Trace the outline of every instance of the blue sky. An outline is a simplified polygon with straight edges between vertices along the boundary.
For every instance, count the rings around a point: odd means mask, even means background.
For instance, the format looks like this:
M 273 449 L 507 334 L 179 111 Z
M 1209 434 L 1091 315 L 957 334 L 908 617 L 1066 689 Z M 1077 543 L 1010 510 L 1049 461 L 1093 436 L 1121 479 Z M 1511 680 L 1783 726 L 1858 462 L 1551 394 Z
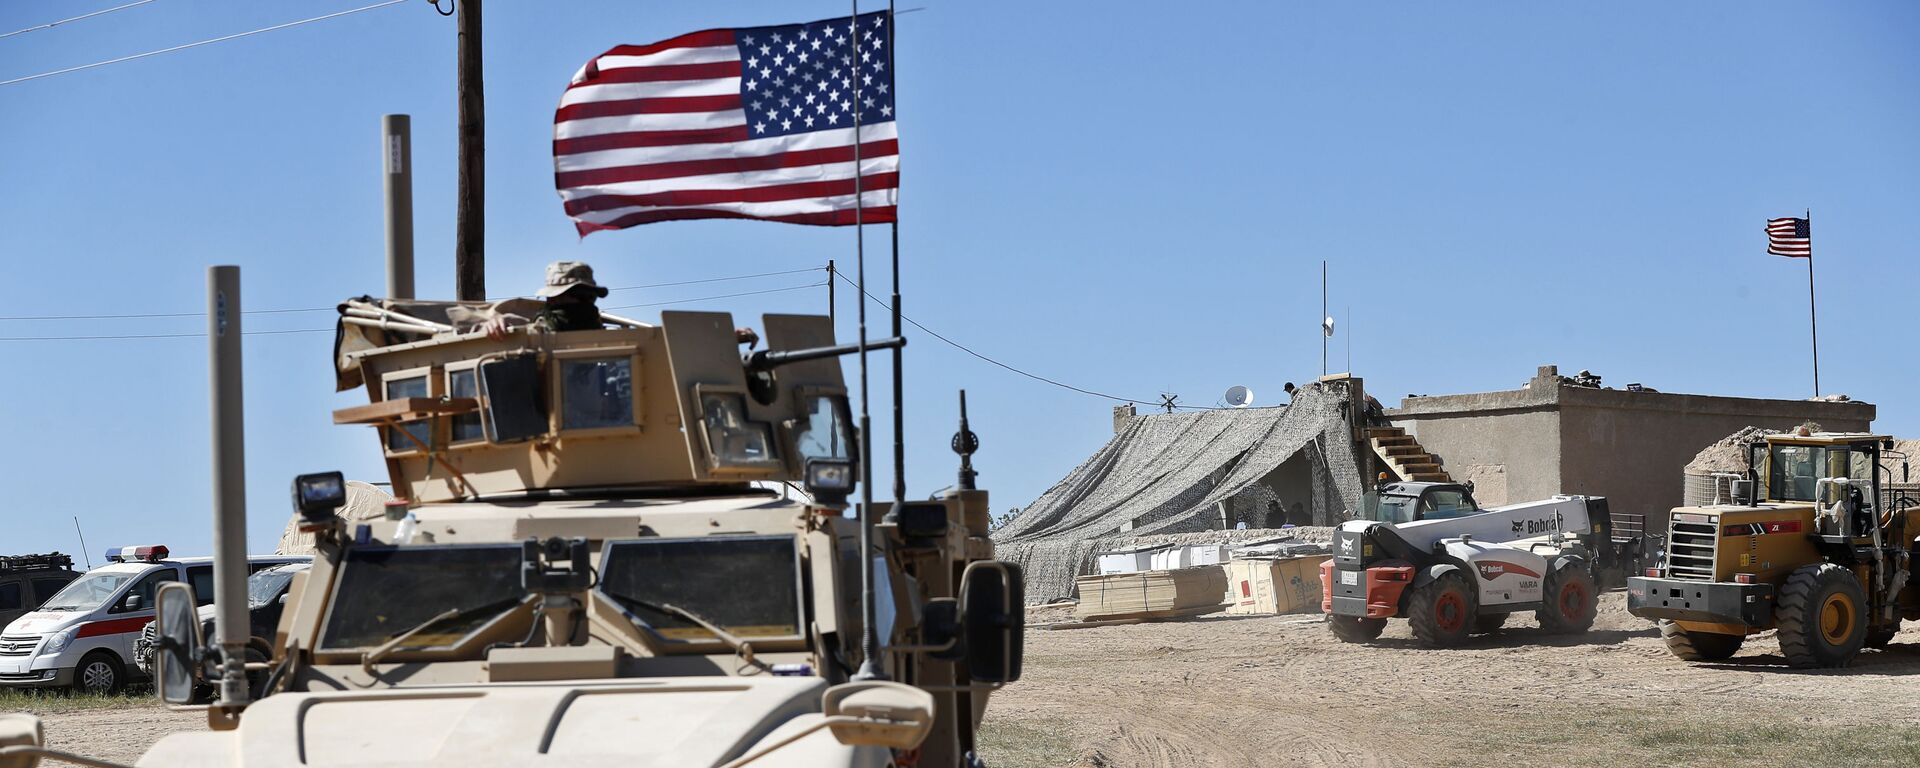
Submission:
M 1335 370 L 1352 342 L 1352 366 L 1390 406 L 1401 396 L 1515 388 L 1548 362 L 1673 391 L 1786 398 L 1810 395 L 1804 263 L 1764 254 L 1763 219 L 1814 209 L 1824 388 L 1880 404 L 1880 429 L 1920 436 L 1907 308 L 1920 279 L 1912 226 L 1920 189 L 1920 5 L 1905 2 L 1493 3 L 1431 5 L 1215 3 L 1174 14 L 1164 2 L 943 2 L 901 18 L 897 30 L 906 314 L 957 341 L 1018 367 L 1101 392 L 1211 406 L 1231 384 L 1250 385 L 1264 404 L 1319 373 L 1319 261 L 1331 261 Z M 0 255 L 10 316 L 202 311 L 206 265 L 241 264 L 249 309 L 321 307 L 384 287 L 378 125 L 383 112 L 413 115 L 420 294 L 451 295 L 455 159 L 454 23 L 415 2 L 187 51 L 0 88 Z M 94 559 L 111 544 L 165 543 L 186 554 L 208 550 L 210 466 L 203 338 L 0 342 L 0 485 L 7 493 L 0 553 L 76 549 L 70 517 L 84 520 Z M 551 114 L 569 75 L 599 51 L 705 28 L 793 23 L 846 13 L 837 3 L 493 3 L 486 16 L 488 289 L 531 292 L 550 259 L 587 259 L 608 286 L 627 286 L 841 264 L 851 270 L 853 231 L 744 222 L 679 222 L 576 238 L 551 186 Z M 908 351 L 909 494 L 919 497 L 953 481 L 954 390 L 968 388 L 982 480 L 999 511 L 1028 503 L 1110 436 L 1109 401 L 1023 379 L 915 332 Z M 380 480 L 377 441 L 369 429 L 331 426 L 329 412 L 363 397 L 332 392 L 325 332 L 249 337 L 246 348 L 250 541 L 268 549 L 286 518 L 290 476 L 329 468 Z M 0 80 L 349 9 L 364 2 L 165 1 L 0 41 Z M 204 320 L 188 318 L 0 322 L 0 337 L 202 332 Z M 808 284 L 816 273 L 615 293 L 618 303 L 660 302 Z M 822 311 L 824 287 L 680 305 L 731 311 L 751 325 L 762 312 Z M 2 32 L 117 4 L 32 1 L 0 7 Z M 325 312 L 248 316 L 248 330 L 327 328 Z M 868 276 L 884 288 L 887 252 L 874 247 Z M 842 336 L 853 334 L 851 292 L 843 291 Z M 877 399 L 875 433 L 890 434 L 885 399 Z

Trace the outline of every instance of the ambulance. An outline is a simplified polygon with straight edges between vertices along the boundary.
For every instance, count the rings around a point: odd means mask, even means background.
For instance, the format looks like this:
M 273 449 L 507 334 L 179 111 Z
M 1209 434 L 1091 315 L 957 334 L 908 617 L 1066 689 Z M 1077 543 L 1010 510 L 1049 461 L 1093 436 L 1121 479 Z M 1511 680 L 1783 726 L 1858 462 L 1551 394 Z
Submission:
M 202 606 L 213 601 L 213 565 L 210 557 L 171 558 L 167 547 L 159 545 L 115 547 L 107 551 L 108 564 L 91 570 L 46 600 L 39 608 L 16 619 L 0 631 L 0 687 L 71 688 L 84 693 L 115 694 L 138 674 L 133 665 L 135 643 L 144 627 L 154 617 L 153 602 L 156 587 L 167 581 L 188 582 Z M 250 556 L 249 570 L 311 559 L 303 556 Z

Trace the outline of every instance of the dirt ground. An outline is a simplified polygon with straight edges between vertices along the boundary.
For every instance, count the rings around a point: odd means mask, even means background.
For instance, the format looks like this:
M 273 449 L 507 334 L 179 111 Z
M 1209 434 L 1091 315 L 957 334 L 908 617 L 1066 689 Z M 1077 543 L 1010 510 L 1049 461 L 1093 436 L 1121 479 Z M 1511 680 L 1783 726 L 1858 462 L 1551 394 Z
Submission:
M 1670 657 L 1650 624 L 1625 613 L 1623 593 L 1605 595 L 1595 628 L 1583 636 L 1544 635 L 1527 614 L 1517 615 L 1507 629 L 1456 650 L 1429 650 L 1414 646 L 1405 622 L 1395 621 L 1373 645 L 1348 645 L 1335 640 L 1316 616 L 1207 616 L 1181 621 L 1049 631 L 1041 625 L 1071 620 L 1070 608 L 1050 607 L 1030 611 L 1024 679 L 994 695 L 982 738 L 983 758 L 995 768 L 1165 766 L 1375 766 L 1548 764 L 1616 768 L 1646 765 L 1792 764 L 1920 766 L 1920 628 L 1904 631 L 1887 651 L 1866 651 L 1850 669 L 1812 672 L 1787 669 L 1771 633 L 1751 638 L 1738 656 L 1725 663 L 1689 665 Z M 204 727 L 203 714 L 169 712 L 143 697 L 103 706 L 39 708 L 53 746 L 128 764 L 165 733 Z
M 1404 621 L 1395 621 L 1374 645 L 1342 644 L 1315 616 L 1208 616 L 1181 621 L 1046 631 L 1038 625 L 1071 620 L 1070 610 L 1051 606 L 1030 611 L 1024 679 L 996 694 L 989 706 L 981 753 L 992 766 L 1384 766 L 1545 764 L 1601 766 L 1759 764 L 1920 766 L 1920 628 L 1904 631 L 1887 651 L 1865 651 L 1850 669 L 1812 672 L 1786 668 L 1772 633 L 1751 637 L 1738 655 L 1725 663 L 1689 665 L 1670 656 L 1651 624 L 1625 613 L 1624 592 L 1603 596 L 1599 621 L 1587 635 L 1546 636 L 1528 614 L 1515 615 L 1508 628 L 1455 650 L 1417 648 Z

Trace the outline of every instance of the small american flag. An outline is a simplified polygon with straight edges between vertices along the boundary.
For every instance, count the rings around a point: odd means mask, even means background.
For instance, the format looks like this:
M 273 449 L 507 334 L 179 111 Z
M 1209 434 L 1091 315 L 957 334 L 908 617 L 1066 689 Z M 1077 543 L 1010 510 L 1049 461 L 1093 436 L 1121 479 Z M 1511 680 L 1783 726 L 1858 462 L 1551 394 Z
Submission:
M 1768 252 L 1772 255 L 1811 258 L 1810 223 L 1806 218 L 1776 218 L 1768 220 L 1766 230 L 1769 240 Z
M 861 221 L 872 223 L 895 221 L 898 186 L 898 153 L 887 12 L 876 12 L 803 24 L 695 32 L 648 45 L 615 47 L 586 64 L 572 79 L 555 115 L 554 157 L 557 189 L 580 234 L 675 219 L 742 218 L 819 225 L 852 225 L 855 221 L 854 116 L 860 116 Z

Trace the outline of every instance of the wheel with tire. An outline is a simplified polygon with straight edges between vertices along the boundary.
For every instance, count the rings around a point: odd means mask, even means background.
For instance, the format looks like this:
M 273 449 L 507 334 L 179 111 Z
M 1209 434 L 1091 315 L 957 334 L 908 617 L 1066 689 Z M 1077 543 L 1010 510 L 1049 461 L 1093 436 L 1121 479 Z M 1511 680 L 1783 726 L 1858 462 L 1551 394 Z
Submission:
M 1497 613 L 1477 616 L 1474 623 L 1474 632 L 1483 634 L 1496 632 L 1503 627 L 1508 618 L 1509 614 L 1505 613 Z
M 1597 586 L 1583 559 L 1563 556 L 1550 563 L 1543 584 L 1542 604 L 1535 614 L 1542 628 L 1551 633 L 1580 633 L 1591 628 L 1597 613 L 1598 591 Z
M 1688 661 L 1711 661 L 1729 658 L 1735 654 L 1743 644 L 1745 636 L 1703 632 L 1691 632 L 1670 621 L 1660 620 L 1659 627 L 1661 636 L 1667 648 L 1675 657 Z
M 1346 643 L 1365 643 L 1377 639 L 1382 633 L 1386 625 L 1386 619 L 1373 619 L 1352 616 L 1330 615 L 1328 622 L 1329 629 L 1336 638 Z
M 124 665 L 113 653 L 103 650 L 97 650 L 85 655 L 75 669 L 72 687 L 76 693 L 95 695 L 116 695 L 124 685 L 126 674 Z
M 1460 644 L 1466 640 L 1475 621 L 1477 601 L 1467 577 L 1459 570 L 1446 572 L 1428 583 L 1414 587 L 1409 594 L 1408 616 L 1414 636 L 1421 644 L 1433 647 L 1446 647 Z
M 1848 666 L 1865 644 L 1867 631 L 1865 610 L 1867 603 L 1864 591 L 1852 572 L 1837 564 L 1822 563 L 1802 567 L 1792 572 L 1780 593 L 1776 611 L 1777 632 L 1783 655 L 1791 666 L 1798 668 L 1831 668 Z
M 1885 648 L 1900 631 L 1900 620 L 1896 619 L 1891 624 L 1869 630 L 1864 641 L 1864 646 L 1870 648 Z

